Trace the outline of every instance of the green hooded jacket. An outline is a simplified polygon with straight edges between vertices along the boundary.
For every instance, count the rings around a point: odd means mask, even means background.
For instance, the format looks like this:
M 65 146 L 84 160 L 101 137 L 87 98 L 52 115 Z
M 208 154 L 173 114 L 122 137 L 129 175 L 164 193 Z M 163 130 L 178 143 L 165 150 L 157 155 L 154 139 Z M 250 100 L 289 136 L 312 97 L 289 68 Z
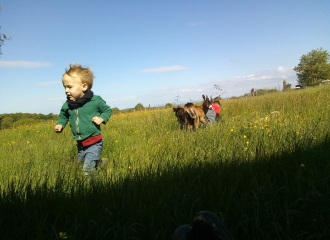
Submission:
M 76 109 L 70 109 L 68 103 L 69 102 L 65 102 L 62 107 L 56 125 L 63 125 L 62 131 L 68 122 L 69 120 L 71 129 L 73 134 L 73 138 L 76 140 L 83 140 L 89 137 L 94 136 L 101 134 L 100 126 L 92 122 L 92 118 L 96 116 L 100 117 L 104 120 L 104 124 L 107 123 L 112 113 L 112 110 L 100 96 L 94 95 L 89 102 L 86 102 L 83 106 Z

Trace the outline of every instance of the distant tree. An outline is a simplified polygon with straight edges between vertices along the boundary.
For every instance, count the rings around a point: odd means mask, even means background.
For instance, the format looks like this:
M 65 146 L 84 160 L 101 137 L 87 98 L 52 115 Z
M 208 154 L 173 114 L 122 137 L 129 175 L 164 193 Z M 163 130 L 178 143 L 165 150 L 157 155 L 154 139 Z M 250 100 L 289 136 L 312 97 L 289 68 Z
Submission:
M 246 93 L 243 95 L 238 97 L 238 98 L 242 98 L 251 97 L 251 94 L 250 93 Z
M 173 108 L 173 104 L 169 103 L 168 103 L 164 106 L 167 108 Z
M 0 55 L 2 55 L 1 48 L 1 47 L 4 43 L 5 40 L 9 40 L 10 42 L 11 38 L 12 37 L 10 37 L 5 34 L 1 32 L 0 33 Z M 0 11 L 1 9 L 1 3 L 0 5 Z M 0 28 L 1 30 L 1 25 Z
M 135 107 L 134 109 L 137 111 L 139 111 L 145 108 L 144 107 L 141 103 L 138 103 Z
M 50 119 L 49 120 L 53 119 L 53 113 L 48 113 L 50 114 L 46 115 L 46 119 Z
M 265 95 L 266 94 L 278 92 L 278 90 L 274 88 L 275 89 L 258 89 L 257 92 L 258 90 L 258 95 Z
M 113 107 L 115 108 L 112 108 L 112 113 L 115 114 L 119 114 L 120 112 L 120 111 L 117 107 Z
M 33 114 L 27 113 L 22 113 L 20 117 L 22 117 L 19 119 L 26 119 L 29 118 L 27 119 L 33 118 L 32 115 Z M 18 120 L 17 118 L 16 122 Z
M 15 127 L 23 125 L 29 125 L 36 124 L 38 121 L 36 119 L 32 118 L 24 118 L 22 119 L 21 119 L 13 123 L 13 127 Z
M 234 96 L 229 99 L 231 100 L 235 100 L 239 98 L 235 96 Z
M 34 113 L 33 116 L 34 119 L 39 119 L 37 120 L 42 119 L 42 114 L 38 114 Z
M 288 84 L 286 80 L 283 80 L 283 91 L 291 90 L 291 84 Z
M 9 117 L 4 117 L 1 122 L 1 129 L 7 129 L 12 127 L 13 126 L 13 122 L 14 122 L 13 118 Z
M 295 67 L 292 69 L 297 72 L 296 73 L 298 78 L 298 84 L 306 83 L 310 85 L 318 84 L 317 83 L 318 80 L 325 80 L 330 78 L 330 66 L 329 59 L 330 61 L 329 53 L 327 50 L 323 50 L 323 48 L 313 50 L 300 58 L 300 63 Z
M 284 78 L 283 83 L 283 89 L 281 90 L 285 91 L 286 89 L 287 82 Z

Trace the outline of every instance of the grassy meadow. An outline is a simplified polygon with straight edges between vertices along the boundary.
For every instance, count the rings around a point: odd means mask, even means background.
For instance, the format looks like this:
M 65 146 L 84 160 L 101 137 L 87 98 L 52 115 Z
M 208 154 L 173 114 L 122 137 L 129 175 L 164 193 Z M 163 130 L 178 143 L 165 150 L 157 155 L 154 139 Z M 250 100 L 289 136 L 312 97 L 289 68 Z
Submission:
M 330 85 L 295 91 L 280 92 L 262 96 L 223 101 L 221 110 L 222 122 L 192 132 L 181 129 L 171 108 L 114 115 L 102 129 L 104 144 L 102 159 L 107 163 L 98 172 L 98 182 L 85 179 L 77 160 L 77 149 L 68 125 L 60 135 L 52 131 L 55 121 L 0 131 L 0 239 L 159 239 L 170 239 L 174 231 L 179 225 L 192 223 L 193 216 L 199 211 L 206 210 L 216 213 L 225 223 L 236 239 L 330 239 Z

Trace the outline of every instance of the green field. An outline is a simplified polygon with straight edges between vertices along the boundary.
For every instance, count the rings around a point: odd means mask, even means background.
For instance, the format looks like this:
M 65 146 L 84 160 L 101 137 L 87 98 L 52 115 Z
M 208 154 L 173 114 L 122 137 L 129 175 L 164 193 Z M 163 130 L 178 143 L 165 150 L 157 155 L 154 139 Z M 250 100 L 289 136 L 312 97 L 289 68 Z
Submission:
M 191 224 L 193 216 L 202 209 L 216 213 L 226 224 L 236 239 L 330 239 L 330 85 L 295 91 L 280 92 L 262 96 L 223 101 L 221 113 L 223 122 L 191 132 L 180 128 L 171 108 L 114 115 L 102 129 L 105 143 L 102 156 L 107 164 L 98 171 L 98 182 L 85 179 L 76 158 L 77 151 L 69 126 L 59 135 L 53 131 L 54 122 L 49 122 L 0 131 L 0 239 L 59 239 L 66 234 L 67 239 L 170 239 L 175 229 L 182 224 Z

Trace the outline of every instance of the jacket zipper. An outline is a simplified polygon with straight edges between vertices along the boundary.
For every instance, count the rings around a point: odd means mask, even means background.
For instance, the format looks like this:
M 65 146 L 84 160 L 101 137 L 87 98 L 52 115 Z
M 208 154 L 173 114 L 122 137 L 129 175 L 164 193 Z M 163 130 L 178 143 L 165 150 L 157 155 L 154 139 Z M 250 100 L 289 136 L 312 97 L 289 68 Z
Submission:
M 76 114 L 77 118 L 76 123 L 77 134 L 79 135 L 79 139 L 80 141 L 81 137 L 79 134 L 79 127 L 78 123 L 79 125 L 79 120 L 78 109 L 76 109 Z

